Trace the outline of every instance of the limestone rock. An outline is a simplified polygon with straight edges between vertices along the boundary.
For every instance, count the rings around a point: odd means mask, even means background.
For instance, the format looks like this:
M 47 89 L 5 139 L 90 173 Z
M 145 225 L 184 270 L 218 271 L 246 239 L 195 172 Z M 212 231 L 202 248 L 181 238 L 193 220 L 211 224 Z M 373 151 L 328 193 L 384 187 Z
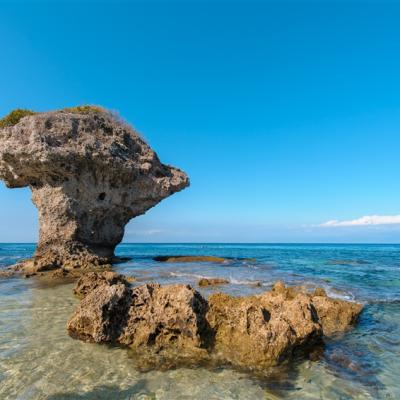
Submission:
M 128 345 L 133 348 L 139 348 L 145 346 L 151 346 L 160 349 L 166 346 L 182 348 L 199 348 L 203 346 L 207 333 L 207 324 L 205 318 L 207 303 L 199 293 L 187 285 L 171 285 L 162 287 L 158 284 L 151 283 L 137 287 L 132 290 L 132 302 L 128 312 L 127 323 L 119 339 L 120 343 Z
M 329 298 L 328 296 L 314 295 L 312 299 L 313 304 L 317 312 L 319 320 L 323 328 L 323 331 L 325 335 L 329 336 L 335 333 L 344 331 L 346 328 L 355 323 L 358 316 L 361 312 L 363 307 L 359 304 L 338 299 Z
M 40 226 L 39 239 L 32 269 L 40 271 L 62 267 L 66 269 L 102 265 L 111 263 L 115 247 L 122 239 L 125 226 L 130 219 L 142 214 L 165 198 L 189 185 L 188 176 L 181 170 L 161 163 L 156 154 L 133 129 L 105 110 L 91 107 L 40 113 L 23 117 L 17 124 L 0 128 L 0 177 L 9 188 L 29 187 L 32 192 L 32 200 L 38 209 Z
M 99 278 L 103 283 L 87 293 L 67 325 L 71 336 L 89 341 L 102 342 L 114 342 L 126 345 L 138 351 L 146 352 L 152 348 L 157 355 L 163 354 L 163 358 L 173 360 L 184 355 L 203 362 L 206 357 L 220 363 L 230 363 L 236 366 L 254 369 L 262 369 L 291 358 L 296 354 L 309 351 L 321 341 L 323 334 L 345 329 L 355 321 L 362 307 L 353 303 L 328 298 L 322 291 L 317 291 L 317 295 L 306 293 L 297 288 L 286 288 L 283 283 L 276 284 L 272 290 L 261 295 L 241 297 L 234 297 L 221 293 L 210 296 L 208 301 L 187 284 L 161 286 L 153 283 L 131 288 L 125 283 Z M 333 323 L 334 318 L 339 318 L 340 323 Z M 347 316 L 342 318 L 341 313 Z
M 212 286 L 225 284 L 229 284 L 229 281 L 225 279 L 221 278 L 203 278 L 198 281 L 198 285 L 201 287 Z
M 132 289 L 126 284 L 105 279 L 99 276 L 96 282 L 92 275 L 86 281 L 100 283 L 98 286 L 94 285 L 92 290 L 88 292 L 89 286 L 78 282 L 75 288 L 75 293 L 83 289 L 86 294 L 68 324 L 68 331 L 72 337 L 87 341 L 104 342 L 116 341 L 134 348 L 149 346 L 160 348 L 164 346 L 174 346 L 180 348 L 198 348 L 202 347 L 207 328 L 205 317 L 207 304 L 200 294 L 189 286 L 183 285 L 174 285 L 162 287 L 155 283 L 142 285 Z
M 15 272 L 14 271 L 9 269 L 5 269 L 5 270 L 0 271 L 0 278 L 8 278 L 14 276 Z
M 318 317 L 318 320 L 322 327 L 324 335 L 329 336 L 337 332 L 343 331 L 347 328 L 355 323 L 357 318 L 364 307 L 360 304 L 338 299 L 331 298 L 327 296 L 326 292 L 323 288 L 317 287 L 313 293 L 307 295 L 311 301 Z M 271 292 L 276 296 L 280 296 L 286 299 L 294 298 L 302 293 L 305 293 L 305 288 L 296 286 L 290 287 L 286 287 L 283 282 L 279 281 L 273 287 Z
M 81 276 L 77 282 L 74 289 L 74 294 L 78 296 L 83 298 L 90 292 L 102 285 L 111 286 L 120 283 L 128 285 L 127 279 L 122 275 L 116 273 L 112 271 L 105 271 L 103 272 L 89 272 Z
M 126 322 L 127 315 L 131 302 L 131 292 L 130 288 L 121 283 L 113 285 L 102 284 L 96 288 L 85 297 L 78 306 L 67 327 L 69 334 L 74 338 L 86 341 L 97 342 L 113 342 L 117 340 Z
M 211 327 L 216 333 L 214 350 L 218 353 L 223 354 L 224 359 L 237 366 L 259 368 L 267 367 L 291 358 L 296 350 L 306 350 L 320 341 L 322 334 L 322 329 L 318 321 L 317 315 L 309 298 L 305 294 L 300 294 L 293 299 L 286 299 L 282 297 L 275 297 L 270 291 L 261 296 L 235 297 L 219 293 L 209 297 L 209 310 L 206 317 Z

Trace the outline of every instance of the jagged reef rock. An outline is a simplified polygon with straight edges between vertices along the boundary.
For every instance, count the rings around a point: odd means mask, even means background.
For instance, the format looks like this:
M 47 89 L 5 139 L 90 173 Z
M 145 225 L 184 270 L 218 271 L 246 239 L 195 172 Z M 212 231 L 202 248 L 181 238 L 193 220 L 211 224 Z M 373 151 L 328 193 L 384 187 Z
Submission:
M 292 356 L 295 350 L 306 350 L 320 341 L 322 334 L 322 329 L 311 301 L 306 295 L 300 294 L 293 299 L 286 299 L 280 296 L 274 296 L 268 293 L 261 296 L 233 297 L 222 293 L 210 296 L 207 317 L 211 327 L 216 334 L 214 351 L 223 355 L 224 359 L 234 365 L 255 367 L 260 368 L 272 365 Z
M 71 336 L 85 341 L 102 342 L 114 342 L 118 340 L 123 327 L 126 323 L 127 315 L 131 301 L 131 291 L 128 286 L 121 283 L 111 285 L 100 285 L 84 297 L 79 306 L 79 310 L 77 311 L 69 322 L 68 328 Z
M 201 278 L 200 280 L 199 278 L 198 285 L 201 287 L 213 286 L 220 285 L 229 284 L 229 281 L 223 278 Z
M 175 345 L 181 348 L 199 348 L 203 346 L 207 324 L 205 318 L 207 303 L 203 297 L 189 286 L 183 285 L 172 285 L 162 287 L 156 283 L 142 285 L 132 289 L 118 280 L 104 280 L 100 278 L 96 287 L 84 297 L 68 324 L 68 331 L 72 337 L 97 342 L 106 342 L 115 341 L 136 348 L 144 346 L 154 346 L 159 349 L 165 346 Z M 75 291 L 79 291 L 78 286 Z
M 77 307 L 67 326 L 68 331 L 72 337 L 87 341 L 120 343 L 136 350 L 145 352 L 152 348 L 158 354 L 190 357 L 203 360 L 207 357 L 221 363 L 230 363 L 236 366 L 254 369 L 262 369 L 291 358 L 293 355 L 311 350 L 312 346 L 321 342 L 323 334 L 346 329 L 350 324 L 355 322 L 362 308 L 359 304 L 328 298 L 321 293 L 317 295 L 305 293 L 295 288 L 287 288 L 281 283 L 276 284 L 272 290 L 261 295 L 242 297 L 234 297 L 221 293 L 210 296 L 207 300 L 191 287 L 183 284 L 162 286 L 158 284 L 147 284 L 133 288 L 118 280 L 99 279 L 100 284 L 87 294 Z M 333 320 L 340 312 L 345 312 L 349 317 L 335 324 Z M 332 319 L 325 318 L 327 310 L 332 313 Z M 322 317 L 317 313 L 321 308 Z
M 313 303 L 324 330 L 324 334 L 329 335 L 345 330 L 350 325 L 354 324 L 357 317 L 361 311 L 362 307 L 360 304 L 333 299 L 321 294 L 314 294 L 313 299 Z
M 142 214 L 165 198 L 189 185 L 188 177 L 183 171 L 161 163 L 156 154 L 133 129 L 105 110 L 95 107 L 39 113 L 26 116 L 13 126 L 6 126 L 0 129 L 0 177 L 9 188 L 29 187 L 32 192 L 32 199 L 39 212 L 40 231 L 38 244 L 33 262 L 28 266 L 32 272 L 60 267 L 69 268 L 103 265 L 111 262 L 116 245 L 122 240 L 125 226 L 130 219 Z
M 121 275 L 112 271 L 106 271 L 102 272 L 89 272 L 81 276 L 75 284 L 74 293 L 77 297 L 83 298 L 89 293 L 98 287 L 104 285 L 110 286 L 121 283 L 128 286 L 128 279 Z
M 154 346 L 158 349 L 172 345 L 182 348 L 203 347 L 207 329 L 205 314 L 207 303 L 199 293 L 187 285 L 171 285 L 162 287 L 157 284 L 146 284 L 133 289 L 131 306 L 128 312 L 128 318 L 118 342 L 137 348 L 146 345 Z

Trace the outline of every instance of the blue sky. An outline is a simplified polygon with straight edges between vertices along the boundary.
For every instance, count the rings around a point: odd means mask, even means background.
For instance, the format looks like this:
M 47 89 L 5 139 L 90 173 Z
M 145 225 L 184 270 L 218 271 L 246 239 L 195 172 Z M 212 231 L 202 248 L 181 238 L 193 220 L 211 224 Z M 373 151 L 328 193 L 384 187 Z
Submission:
M 99 104 L 117 111 L 141 132 L 163 161 L 181 167 L 191 178 L 191 188 L 169 198 L 143 216 L 131 221 L 126 230 L 125 241 L 136 242 L 185 241 L 232 242 L 400 242 L 400 156 L 400 2 L 370 1 L 305 1 L 214 2 L 195 1 L 99 2 L 5 2 L 0 0 L 0 116 L 14 108 L 23 107 L 41 111 L 79 104 Z M 29 189 L 8 190 L 0 184 L 0 241 L 35 241 L 37 237 L 37 213 L 31 202 Z

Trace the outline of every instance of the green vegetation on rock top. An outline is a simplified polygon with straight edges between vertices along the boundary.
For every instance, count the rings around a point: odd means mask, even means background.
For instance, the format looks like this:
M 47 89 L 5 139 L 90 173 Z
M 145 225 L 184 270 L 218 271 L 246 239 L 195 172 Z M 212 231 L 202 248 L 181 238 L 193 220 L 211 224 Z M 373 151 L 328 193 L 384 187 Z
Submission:
M 7 115 L 4 118 L 0 119 L 0 128 L 3 128 L 8 126 L 12 126 L 16 124 L 20 121 L 20 119 L 26 116 L 36 114 L 36 112 L 26 109 L 16 109 L 12 111 Z
M 36 114 L 38 113 L 31 110 L 25 109 L 15 109 L 7 115 L 0 120 L 0 128 L 16 125 L 23 117 Z M 67 107 L 57 111 L 80 114 L 99 113 L 103 113 L 107 111 L 100 106 L 86 105 L 81 105 L 83 106 Z
M 97 113 L 103 113 L 107 111 L 103 108 L 99 106 L 87 105 L 81 105 L 83 106 L 68 107 L 61 110 L 59 111 L 82 114 Z

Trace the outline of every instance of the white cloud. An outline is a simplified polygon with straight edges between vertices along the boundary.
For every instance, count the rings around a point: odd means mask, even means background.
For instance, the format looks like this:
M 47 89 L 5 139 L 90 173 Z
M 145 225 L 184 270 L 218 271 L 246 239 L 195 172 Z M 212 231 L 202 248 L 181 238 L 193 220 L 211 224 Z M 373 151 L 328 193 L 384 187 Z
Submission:
M 343 221 L 333 220 L 328 221 L 320 225 L 322 227 L 345 227 L 358 226 L 381 225 L 400 224 L 400 215 L 385 216 L 375 215 L 369 216 L 364 216 L 360 218 L 352 220 Z

